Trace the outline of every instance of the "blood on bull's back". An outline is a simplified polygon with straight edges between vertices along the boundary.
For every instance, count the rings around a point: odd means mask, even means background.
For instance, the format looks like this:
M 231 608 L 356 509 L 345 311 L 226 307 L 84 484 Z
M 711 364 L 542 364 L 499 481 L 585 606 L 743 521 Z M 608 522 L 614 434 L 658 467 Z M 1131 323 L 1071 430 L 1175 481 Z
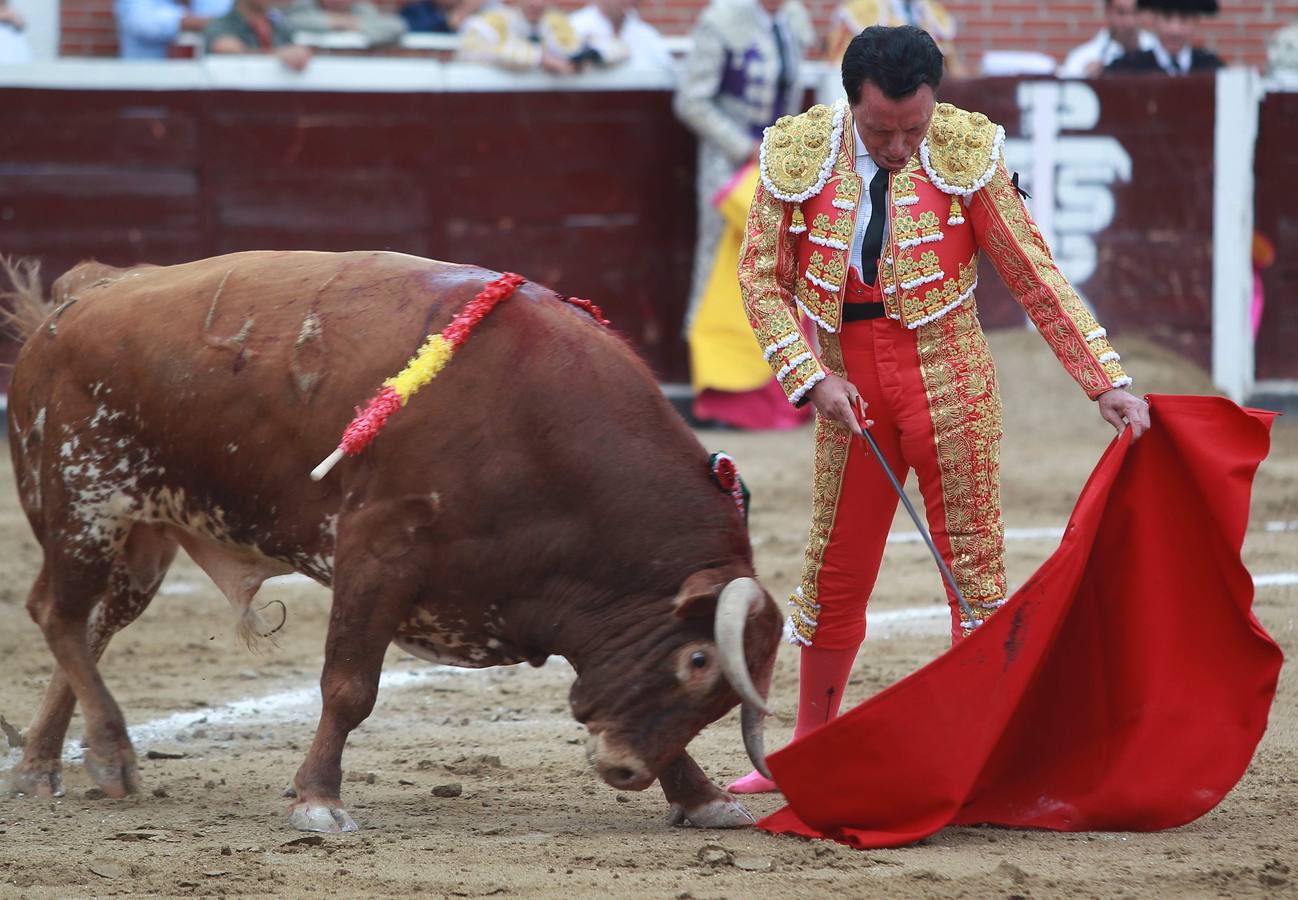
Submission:
M 178 547 L 183 547 L 229 597 L 250 640 L 260 630 L 251 600 L 263 578 L 298 569 L 335 589 L 324 681 L 326 709 L 316 743 L 298 775 L 294 825 L 327 830 L 355 826 L 340 807 L 334 768 L 347 732 L 369 713 L 384 648 L 392 639 L 433 660 L 481 666 L 566 655 L 579 670 L 572 707 L 592 733 L 592 758 L 606 781 L 640 789 L 662 773 L 670 802 L 698 824 L 739 824 L 745 819 L 682 752 L 691 736 L 744 696 L 755 711 L 770 673 L 780 620 L 768 596 L 752 579 L 751 554 L 739 510 L 709 479 L 706 452 L 666 403 L 648 371 L 618 335 L 544 288 L 525 283 L 481 322 L 440 373 L 396 410 L 369 446 L 316 483 L 306 475 L 333 446 L 356 411 L 497 274 L 398 254 L 253 252 L 168 267 L 75 269 L 54 284 L 55 308 L 30 333 L 15 368 L 10 405 L 11 445 L 24 505 L 46 555 L 29 604 L 61 667 L 33 731 L 60 745 L 74 701 L 87 707 L 87 767 L 110 795 L 131 791 L 139 778 L 114 704 L 94 675 L 94 660 L 110 636 L 146 607 Z M 30 753 L 14 776 L 18 789 L 54 791 L 59 761 Z M 741 626 L 722 647 L 723 606 Z M 746 741 L 753 747 L 757 714 L 746 716 Z M 651 736 L 637 723 L 647 715 L 658 724 Z

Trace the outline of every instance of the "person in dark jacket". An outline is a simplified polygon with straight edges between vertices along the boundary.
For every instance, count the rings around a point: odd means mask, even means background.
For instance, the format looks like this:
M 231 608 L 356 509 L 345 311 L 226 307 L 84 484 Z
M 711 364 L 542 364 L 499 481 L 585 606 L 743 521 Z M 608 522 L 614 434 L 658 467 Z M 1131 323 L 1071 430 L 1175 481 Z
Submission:
M 1214 70 L 1222 67 L 1224 63 L 1216 54 L 1195 45 L 1195 36 L 1202 17 L 1216 15 L 1220 9 L 1217 0 L 1139 0 L 1138 9 L 1152 13 L 1152 26 L 1159 43 L 1155 48 L 1127 53 L 1110 63 L 1104 70 L 1108 73 L 1161 73 L 1175 76 Z
M 406 23 L 411 32 L 434 33 L 457 33 L 465 19 L 476 13 L 485 5 L 483 0 L 416 0 L 405 4 L 400 8 L 399 13 Z

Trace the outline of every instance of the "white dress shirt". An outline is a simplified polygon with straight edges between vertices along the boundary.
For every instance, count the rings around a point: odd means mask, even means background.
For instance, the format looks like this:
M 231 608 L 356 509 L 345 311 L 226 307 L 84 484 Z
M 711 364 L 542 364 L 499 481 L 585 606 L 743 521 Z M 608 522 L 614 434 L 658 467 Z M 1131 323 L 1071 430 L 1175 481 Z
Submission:
M 852 133 L 855 143 L 855 171 L 862 180 L 860 201 L 858 205 L 853 238 L 849 250 L 849 266 L 856 271 L 858 278 L 861 278 L 861 247 L 865 231 L 872 213 L 872 203 L 869 192 L 869 184 L 880 168 L 869 155 L 853 121 Z M 886 247 L 889 224 L 885 217 L 884 224 L 884 239 Z M 850 109 L 847 115 L 851 116 Z
M 32 57 L 25 33 L 7 23 L 0 23 L 0 64 L 26 64 L 31 62 Z
M 1192 61 L 1192 48 L 1188 43 L 1174 56 L 1167 51 L 1160 42 L 1156 42 L 1153 48 L 1157 62 L 1164 72 L 1170 75 L 1184 75 L 1190 72 Z
M 166 59 L 170 44 L 178 37 L 182 20 L 187 14 L 210 18 L 225 15 L 231 9 L 234 0 L 193 0 L 189 3 L 178 0 L 115 0 L 114 9 L 118 27 L 120 56 L 125 59 Z
M 621 29 L 615 33 L 612 23 L 599 8 L 592 4 L 578 10 L 569 16 L 569 20 L 581 43 L 601 51 L 608 61 L 615 61 L 618 55 L 600 49 L 615 41 L 621 43 L 628 53 L 627 62 L 631 67 L 670 70 L 674 69 L 674 62 L 666 43 L 659 31 L 647 23 L 633 10 L 627 10 Z

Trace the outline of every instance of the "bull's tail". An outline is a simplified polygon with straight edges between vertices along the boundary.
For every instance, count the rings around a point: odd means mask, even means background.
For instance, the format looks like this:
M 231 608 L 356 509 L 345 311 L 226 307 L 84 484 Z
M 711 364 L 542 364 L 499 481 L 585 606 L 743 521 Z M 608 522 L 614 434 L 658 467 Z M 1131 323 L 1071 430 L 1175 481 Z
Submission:
M 54 310 L 53 303 L 46 298 L 41 287 L 39 260 L 0 256 L 0 320 L 0 329 L 22 342 L 29 339 Z

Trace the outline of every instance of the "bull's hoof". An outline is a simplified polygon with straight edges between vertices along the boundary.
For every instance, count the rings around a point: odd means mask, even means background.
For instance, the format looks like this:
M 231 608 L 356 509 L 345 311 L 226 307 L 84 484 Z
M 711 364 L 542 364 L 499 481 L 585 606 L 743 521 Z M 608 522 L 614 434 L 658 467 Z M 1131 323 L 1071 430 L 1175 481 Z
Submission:
M 61 764 L 57 759 L 47 761 L 25 762 L 19 764 L 11 774 L 9 781 L 9 792 L 11 796 L 44 798 L 63 797 L 65 792 L 62 781 Z
M 291 826 L 300 831 L 331 833 L 353 832 L 359 830 L 359 826 L 343 808 L 305 803 L 298 803 L 291 808 L 289 820 Z
M 675 803 L 671 805 L 668 816 L 668 824 L 675 826 L 719 829 L 724 828 L 740 828 L 752 826 L 756 820 L 739 801 L 731 799 L 716 799 L 689 809 Z
M 116 749 L 107 754 L 102 754 L 91 748 L 86 749 L 84 763 L 85 769 L 95 783 L 109 798 L 120 799 L 130 794 L 140 792 L 141 783 L 134 751 L 128 746 Z

